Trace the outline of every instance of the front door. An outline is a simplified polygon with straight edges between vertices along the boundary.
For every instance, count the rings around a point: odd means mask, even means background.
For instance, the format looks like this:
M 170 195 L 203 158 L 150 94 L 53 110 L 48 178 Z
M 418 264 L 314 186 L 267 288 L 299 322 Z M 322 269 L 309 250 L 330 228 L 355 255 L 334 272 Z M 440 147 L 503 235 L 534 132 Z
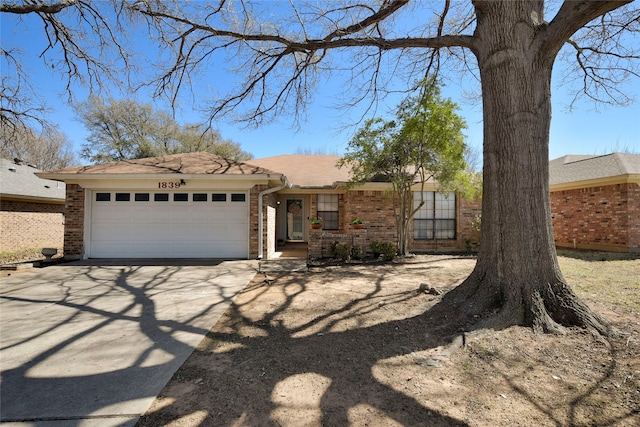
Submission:
M 287 209 L 287 215 L 286 228 L 287 240 L 292 241 L 304 241 L 304 217 L 303 200 L 299 199 L 288 199 L 286 207 Z

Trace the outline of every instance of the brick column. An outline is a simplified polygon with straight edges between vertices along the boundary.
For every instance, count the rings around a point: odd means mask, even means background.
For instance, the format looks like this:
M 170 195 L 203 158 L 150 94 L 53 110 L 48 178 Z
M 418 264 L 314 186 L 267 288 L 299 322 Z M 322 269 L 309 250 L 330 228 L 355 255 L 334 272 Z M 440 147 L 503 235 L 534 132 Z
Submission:
M 82 258 L 84 247 L 84 219 L 85 191 L 79 184 L 66 184 L 66 191 L 65 215 L 64 238 L 64 257 L 68 259 L 78 259 Z

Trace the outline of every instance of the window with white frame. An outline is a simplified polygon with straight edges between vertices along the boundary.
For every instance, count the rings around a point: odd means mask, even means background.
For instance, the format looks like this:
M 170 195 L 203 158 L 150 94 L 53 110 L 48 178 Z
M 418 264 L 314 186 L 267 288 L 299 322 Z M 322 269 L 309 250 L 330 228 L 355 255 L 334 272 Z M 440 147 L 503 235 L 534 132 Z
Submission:
M 322 219 L 323 223 L 322 228 L 326 230 L 335 230 L 339 229 L 339 215 L 338 217 L 339 197 L 337 194 L 318 194 L 317 199 L 317 216 Z
M 414 199 L 413 203 L 414 209 L 418 207 L 423 200 L 425 202 L 416 213 L 414 217 L 414 240 L 452 240 L 456 238 L 456 201 L 454 192 L 443 193 L 437 192 L 414 192 Z

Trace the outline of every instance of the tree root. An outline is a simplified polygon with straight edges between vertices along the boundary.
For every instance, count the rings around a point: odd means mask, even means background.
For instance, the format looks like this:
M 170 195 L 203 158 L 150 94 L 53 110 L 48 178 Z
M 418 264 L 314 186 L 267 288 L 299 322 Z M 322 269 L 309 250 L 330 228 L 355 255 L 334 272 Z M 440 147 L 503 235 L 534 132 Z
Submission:
M 480 280 L 472 274 L 466 281 L 443 296 L 442 300 L 438 305 L 446 312 L 459 314 L 460 329 L 467 331 L 485 329 L 499 330 L 513 326 L 530 326 L 536 333 L 557 334 L 565 334 L 568 328 L 575 327 L 588 330 L 597 335 L 604 336 L 617 335 L 621 333 L 613 327 L 603 318 L 586 305 L 571 289 L 565 282 L 559 281 L 552 284 L 540 285 L 535 282 L 520 284 L 524 291 L 519 292 L 503 288 L 512 285 L 498 284 L 492 281 L 488 283 Z

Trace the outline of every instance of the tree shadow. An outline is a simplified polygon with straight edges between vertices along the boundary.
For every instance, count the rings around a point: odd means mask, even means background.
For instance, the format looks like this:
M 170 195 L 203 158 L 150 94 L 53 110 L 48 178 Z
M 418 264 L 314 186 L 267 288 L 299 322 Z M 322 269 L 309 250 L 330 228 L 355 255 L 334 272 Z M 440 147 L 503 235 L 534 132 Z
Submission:
M 559 248 L 557 251 L 559 256 L 561 256 L 578 260 L 595 262 L 608 261 L 640 260 L 640 253 L 620 252 L 612 252 L 589 250 L 565 249 Z
M 432 349 L 450 343 L 455 336 L 457 325 L 442 321 L 442 311 L 429 303 L 430 311 L 419 308 L 428 301 L 414 290 L 394 291 L 382 284 L 396 275 L 393 266 L 382 266 L 367 274 L 371 278 L 370 285 L 355 297 L 340 298 L 341 289 L 334 273 L 304 273 L 282 275 L 271 285 L 255 282 L 245 290 L 242 301 L 236 300 L 184 366 L 175 375 L 183 384 L 176 389 L 166 388 L 158 404 L 162 409 L 152 410 L 140 419 L 138 426 L 158 426 L 195 416 L 188 425 L 232 426 L 237 424 L 256 426 L 283 425 L 369 425 L 367 420 L 372 412 L 388 420 L 388 425 L 423 426 L 466 426 L 465 422 L 442 413 L 389 384 L 375 372 L 380 364 L 398 357 L 410 357 L 409 352 Z M 380 322 L 375 319 L 377 310 L 393 310 L 396 304 L 414 301 L 420 313 L 400 320 Z M 314 292 L 325 292 L 330 299 L 325 310 L 306 305 L 305 300 Z M 260 313 L 251 311 L 251 305 L 268 294 L 274 302 L 270 311 Z M 306 281 L 308 274 L 314 274 L 316 280 L 325 281 L 321 288 L 310 289 Z M 302 321 L 291 323 L 287 313 L 304 311 L 308 314 Z M 346 269 L 339 279 L 346 281 L 356 277 L 362 281 L 363 272 L 353 275 Z M 303 393 L 305 386 L 314 389 L 311 396 Z M 439 328 L 438 334 L 425 334 L 420 331 L 432 331 Z M 185 403 L 185 393 L 190 394 L 189 403 Z M 300 394 L 290 392 L 298 387 Z
M 143 400 L 148 405 L 174 371 L 174 384 L 164 389 L 152 410 L 139 419 L 139 426 L 154 426 L 182 422 L 192 426 L 367 425 L 373 414 L 386 425 L 425 426 L 463 426 L 467 423 L 439 409 L 439 395 L 420 396 L 420 386 L 413 377 L 395 378 L 385 367 L 406 364 L 424 372 L 424 356 L 457 344 L 461 331 L 472 332 L 478 319 L 465 316 L 464 307 L 454 306 L 451 299 L 433 297 L 416 292 L 418 285 L 399 287 L 404 279 L 391 264 L 355 269 L 336 268 L 310 272 L 274 273 L 271 282 L 253 281 L 238 299 L 232 291 L 207 293 L 216 277 L 206 274 L 205 268 L 193 268 L 196 283 L 185 296 L 183 269 L 158 265 L 151 276 L 140 276 L 140 267 L 116 265 L 105 268 L 92 265 L 78 271 L 77 276 L 61 275 L 54 284 L 29 280 L 19 292 L 2 292 L 1 299 L 34 308 L 24 316 L 36 316 L 46 312 L 38 307 L 56 306 L 52 316 L 32 331 L 22 330 L 12 341 L 2 337 L 3 362 L 1 391 L 2 422 L 18 421 L 27 422 L 64 420 L 66 426 L 80 425 L 85 419 L 110 419 L 112 425 L 131 425 L 137 420 Z M 138 329 L 146 342 L 121 354 L 113 332 L 129 328 Z M 22 363 L 14 363 L 13 352 L 44 339 L 49 345 Z M 210 332 L 205 321 L 220 304 L 231 303 L 227 311 Z M 503 379 L 544 413 L 542 406 L 510 377 Z M 185 335 L 209 332 L 183 366 L 196 343 L 186 343 Z M 451 282 L 439 284 L 445 290 L 451 289 L 469 274 L 462 270 Z M 94 347 L 83 347 L 86 336 L 106 334 Z M 209 301 L 197 310 L 186 311 L 185 304 L 204 298 Z M 170 296 L 179 293 L 173 303 L 161 305 L 156 295 Z M 380 320 L 380 311 L 393 310 L 395 321 Z M 6 323 L 3 313 L 3 330 L 22 327 L 17 320 Z M 58 370 L 50 373 L 40 367 L 59 362 Z M 576 409 L 589 395 L 590 391 L 574 399 Z M 93 360 L 93 371 L 82 371 L 79 367 Z M 432 263 L 425 263 L 423 270 L 437 272 Z M 107 303 L 108 298 L 120 298 L 119 304 Z M 324 302 L 318 305 L 311 304 L 311 296 Z M 437 382 L 438 370 L 428 370 Z M 268 309 L 255 310 L 269 300 Z M 290 313 L 304 313 L 292 321 Z M 82 290 L 71 287 L 84 282 Z M 125 356 L 124 364 L 116 360 Z
M 109 266 L 85 265 L 77 263 L 22 274 L 3 284 L 0 297 L 2 301 L 2 386 L 0 390 L 1 422 L 64 421 L 66 426 L 79 425 L 83 420 L 114 418 L 125 425 L 132 425 L 191 352 L 242 286 L 211 286 L 223 276 L 233 274 L 233 267 L 218 266 L 214 268 L 171 266 L 142 267 L 116 263 Z M 204 303 L 192 304 L 193 298 L 206 298 Z M 184 296 L 184 285 L 194 295 Z
M 411 289 L 391 286 L 401 278 L 391 264 L 374 268 L 316 270 L 306 273 L 272 274 L 266 282 L 254 281 L 233 304 L 175 376 L 170 386 L 165 388 L 150 411 L 139 420 L 138 426 L 176 425 L 205 426 L 238 426 L 304 425 L 308 426 L 377 425 L 372 420 L 383 420 L 382 425 L 427 426 L 465 426 L 466 421 L 443 411 L 439 399 L 447 396 L 446 384 L 442 383 L 442 394 L 420 395 L 419 377 L 425 374 L 432 381 L 438 383 L 439 371 L 430 367 L 429 356 L 460 346 L 461 331 L 474 333 L 479 319 L 464 314 L 465 310 L 450 298 L 435 298 L 417 293 L 418 283 Z M 549 422 L 562 424 L 535 396 L 517 384 L 517 378 L 502 378 Z M 576 411 L 610 374 L 606 372 L 583 394 L 575 396 L 567 416 L 574 421 Z M 378 312 L 408 306 L 414 309 L 398 313 L 394 321 L 380 321 Z M 463 271 L 453 283 L 439 283 L 445 290 L 452 288 L 469 273 Z M 344 286 L 355 279 L 368 283 L 361 288 Z M 318 299 L 318 294 L 325 294 L 324 303 L 314 305 L 309 301 Z M 392 369 L 402 365 L 412 365 L 410 370 Z M 455 398 L 464 401 L 474 397 L 461 395 Z

